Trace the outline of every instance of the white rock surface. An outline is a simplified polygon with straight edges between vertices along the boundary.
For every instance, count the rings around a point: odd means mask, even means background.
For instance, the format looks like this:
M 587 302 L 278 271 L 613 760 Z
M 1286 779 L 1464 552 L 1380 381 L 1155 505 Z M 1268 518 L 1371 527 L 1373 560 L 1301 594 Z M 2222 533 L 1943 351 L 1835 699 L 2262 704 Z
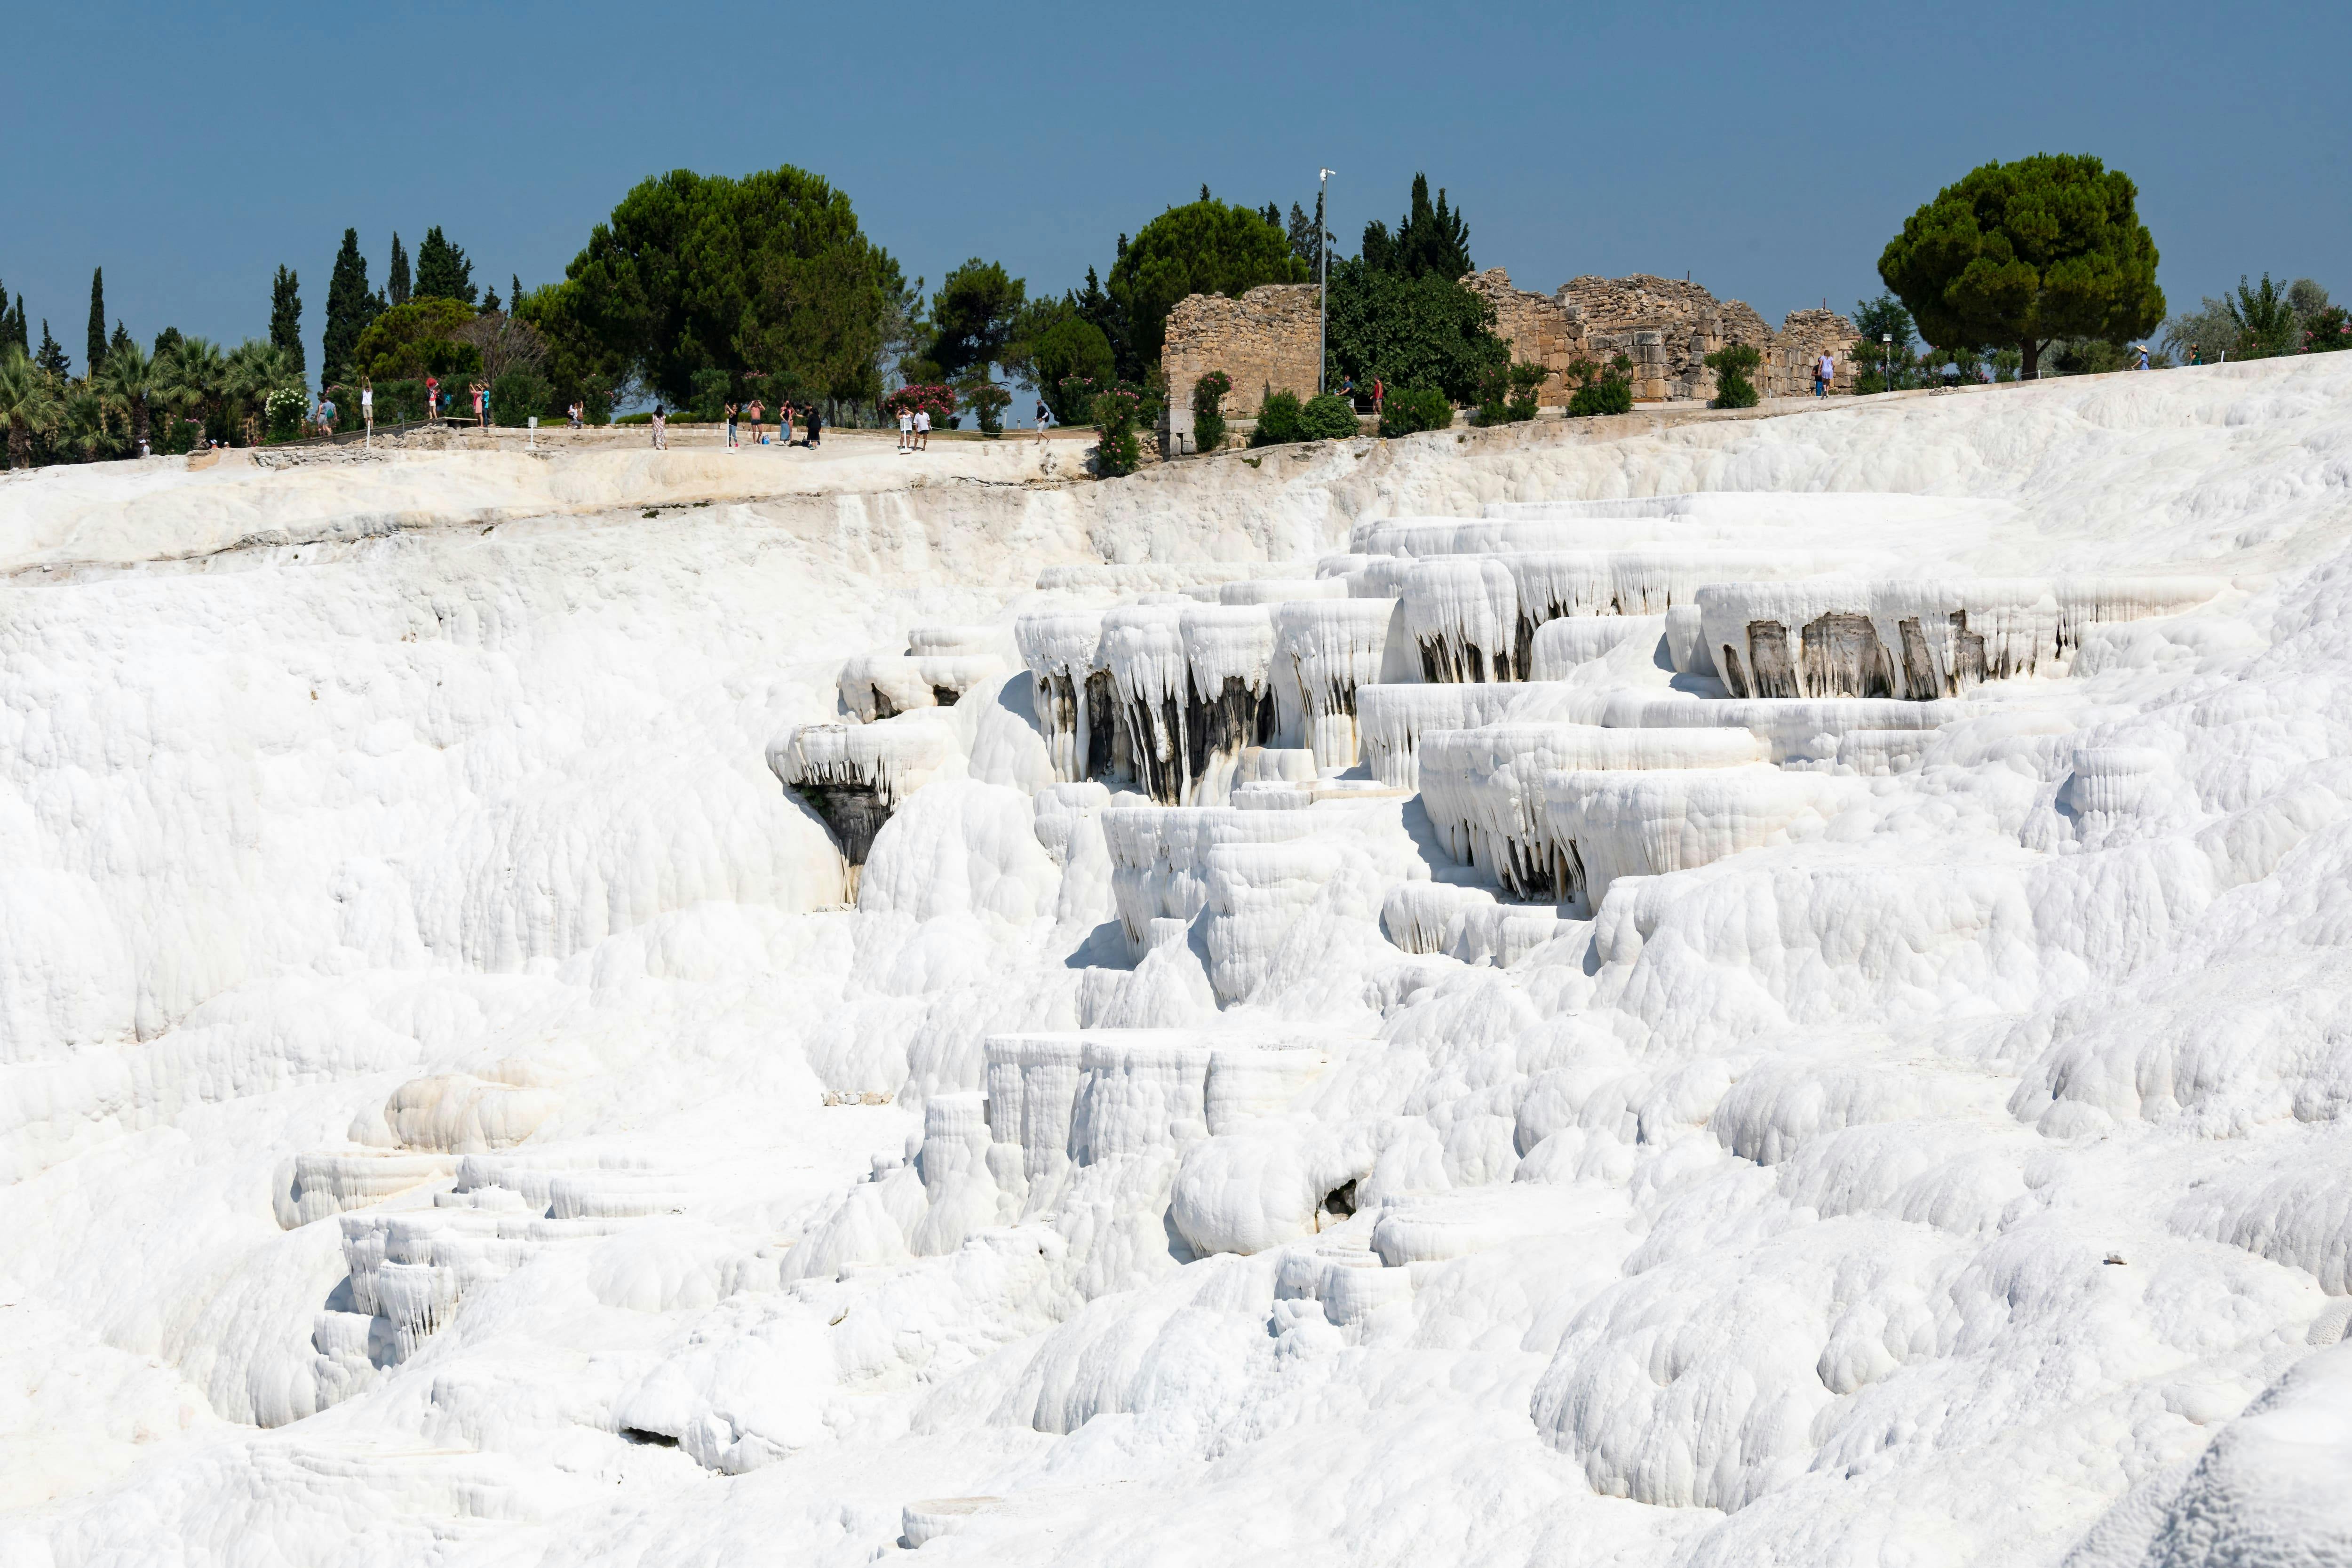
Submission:
M 0 479 L 0 1564 L 866 1563 L 902 1549 L 973 1563 L 2305 1564 L 2346 1560 L 2352 1119 L 2352 355 L 1865 401 L 1617 438 L 1356 440 L 1084 484 L 1019 444 L 948 446 L 920 487 L 854 437 L 809 465 L 767 452 L 440 457 L 187 472 L 173 459 Z M 1505 556 L 1837 563 L 1837 580 L 1738 578 L 1796 624 L 2009 580 L 2033 668 L 1949 696 L 1733 698 L 1681 595 L 1539 623 L 1520 680 L 1455 686 L 1399 679 L 1396 597 L 1414 572 L 1522 586 Z M 1232 679 L 1271 728 L 1229 753 L 1231 805 L 1156 804 L 1137 756 Z M 1501 831 L 1566 835 L 1598 901 L 1525 904 L 1444 848 L 1447 791 Z M 840 724 L 844 668 L 869 657 L 882 685 L 928 660 L 1008 660 L 947 706 Z M 836 777 L 889 801 L 856 889 L 804 795 Z M 1436 737 L 1494 723 L 1614 737 L 1528 776 L 1524 746 L 1481 761 Z M 2199 578 L 2202 597 L 2061 589 Z

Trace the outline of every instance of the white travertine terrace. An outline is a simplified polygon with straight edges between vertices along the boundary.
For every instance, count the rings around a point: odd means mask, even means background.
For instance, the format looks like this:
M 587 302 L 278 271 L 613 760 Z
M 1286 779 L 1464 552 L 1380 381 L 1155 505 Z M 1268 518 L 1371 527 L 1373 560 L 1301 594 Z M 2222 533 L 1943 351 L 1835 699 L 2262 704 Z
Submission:
M 908 1550 L 969 1563 L 2012 1564 L 2068 1568 L 2334 1564 L 2352 1542 L 2352 354 L 1886 398 L 1634 434 L 1559 427 L 1318 443 L 1258 467 L 1213 456 L 1097 485 L 1004 444 L 946 444 L 917 487 L 884 440 L 827 453 L 285 454 L 83 466 L 0 479 L 0 1564 L 868 1563 Z

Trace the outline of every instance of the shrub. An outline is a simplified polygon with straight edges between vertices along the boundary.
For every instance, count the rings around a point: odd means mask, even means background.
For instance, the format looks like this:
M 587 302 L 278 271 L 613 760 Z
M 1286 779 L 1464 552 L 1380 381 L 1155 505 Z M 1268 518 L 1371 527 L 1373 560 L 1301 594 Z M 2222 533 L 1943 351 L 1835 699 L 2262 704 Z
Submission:
M 553 395 L 551 385 L 541 376 L 532 371 L 510 371 L 491 384 L 490 406 L 495 424 L 510 427 L 525 426 L 530 417 L 546 416 Z
M 1453 421 L 1454 407 L 1441 390 L 1424 384 L 1391 393 L 1384 401 L 1379 430 L 1382 437 L 1400 437 L 1419 432 L 1449 427 Z
M 995 382 L 975 381 L 961 390 L 962 402 L 974 413 L 978 428 L 986 436 L 996 437 L 1002 434 L 1002 413 L 1011 401 L 1011 394 Z
M 1632 410 L 1633 401 L 1630 382 L 1622 376 L 1612 374 L 1581 387 L 1573 395 L 1568 406 L 1569 416 L 1578 417 L 1626 414 Z
M 1283 390 L 1269 393 L 1261 407 L 1249 444 L 1253 447 L 1294 443 L 1304 438 L 1302 425 L 1302 405 L 1295 393 Z
M 374 404 L 378 425 L 420 421 L 425 417 L 425 390 L 421 380 L 395 380 L 377 383 L 374 387 Z M 355 411 L 358 405 L 354 396 L 352 405 Z
M 1091 424 L 1095 399 L 1103 389 L 1104 382 L 1091 375 L 1075 374 L 1061 379 L 1057 384 L 1058 402 L 1054 410 L 1056 419 L 1066 424 Z
M 1510 395 L 1507 405 L 1510 418 L 1516 422 L 1532 421 L 1538 415 L 1541 387 L 1549 374 L 1545 366 L 1527 362 L 1512 363 L 1508 371 Z
M 1231 378 L 1222 371 L 1209 371 L 1194 383 L 1191 397 L 1196 450 L 1212 453 L 1224 447 L 1227 423 L 1222 411 L 1222 398 L 1231 391 Z
M 1100 435 L 1097 449 L 1097 471 L 1101 478 L 1118 477 L 1133 473 L 1140 464 L 1140 447 L 1135 426 L 1141 400 L 1135 392 L 1120 386 L 1097 394 L 1093 409 L 1093 421 Z
M 1706 355 L 1704 363 L 1717 374 L 1717 393 L 1710 406 L 1725 409 L 1752 408 L 1759 404 L 1759 394 L 1747 374 L 1760 363 L 1760 355 L 1753 346 L 1734 343 Z
M 946 426 L 953 416 L 957 403 L 957 393 L 952 387 L 935 384 L 911 384 L 898 388 L 885 396 L 878 405 L 881 416 L 893 422 L 901 410 L 910 413 L 929 411 L 934 426 Z
M 692 395 L 688 407 L 695 418 L 704 422 L 715 422 L 723 416 L 723 405 L 727 402 L 731 377 L 724 369 L 710 368 L 694 372 L 692 378 Z
M 1338 395 L 1327 393 L 1308 400 L 1301 408 L 1298 419 L 1299 439 L 1317 440 L 1353 437 L 1361 432 L 1351 404 Z
M 268 394 L 264 405 L 267 439 L 272 442 L 293 440 L 301 437 L 309 405 L 306 394 L 299 389 L 280 388 Z

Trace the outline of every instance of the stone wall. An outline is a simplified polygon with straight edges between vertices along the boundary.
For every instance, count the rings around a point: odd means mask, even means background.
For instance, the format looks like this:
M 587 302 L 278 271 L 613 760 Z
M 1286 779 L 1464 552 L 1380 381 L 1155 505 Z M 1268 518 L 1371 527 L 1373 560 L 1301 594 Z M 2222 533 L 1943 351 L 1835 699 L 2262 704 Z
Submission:
M 1234 300 L 1221 295 L 1192 295 L 1177 304 L 1168 317 L 1162 363 L 1168 384 L 1168 438 L 1190 451 L 1192 419 L 1190 399 L 1195 381 L 1210 370 L 1223 370 L 1233 384 L 1223 407 L 1229 417 L 1254 417 L 1269 391 L 1288 390 L 1304 399 L 1316 395 L 1319 366 L 1318 289 L 1313 284 L 1260 286 Z
M 1704 356 L 1733 342 L 1756 348 L 1761 359 L 1756 384 L 1766 396 L 1804 395 L 1811 391 L 1811 365 L 1825 347 L 1836 361 L 1835 392 L 1851 392 L 1856 368 L 1847 361 L 1856 330 L 1847 318 L 1821 309 L 1790 312 L 1777 333 L 1754 309 L 1740 300 L 1720 300 L 1695 282 L 1639 274 L 1622 279 L 1578 276 L 1550 296 L 1517 289 L 1504 268 L 1466 275 L 1462 283 L 1493 305 L 1497 333 L 1510 344 L 1513 361 L 1540 363 L 1550 373 L 1538 392 L 1540 405 L 1561 407 L 1574 392 L 1567 367 L 1580 360 L 1605 366 L 1621 353 L 1632 362 L 1634 396 L 1640 401 L 1710 400 L 1717 389 Z M 1208 370 L 1223 369 L 1234 384 L 1224 406 L 1231 418 L 1253 418 L 1269 391 L 1288 389 L 1305 399 L 1316 391 L 1318 364 L 1318 309 L 1315 285 L 1267 285 L 1234 300 L 1214 295 L 1192 296 L 1176 306 L 1169 319 L 1163 363 L 1170 391 L 1166 438 L 1171 451 L 1191 451 L 1192 384 Z

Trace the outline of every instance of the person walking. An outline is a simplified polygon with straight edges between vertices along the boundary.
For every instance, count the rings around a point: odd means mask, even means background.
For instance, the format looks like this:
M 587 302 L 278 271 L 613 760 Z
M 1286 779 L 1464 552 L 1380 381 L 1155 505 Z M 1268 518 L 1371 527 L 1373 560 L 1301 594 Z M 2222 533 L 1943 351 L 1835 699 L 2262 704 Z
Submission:
M 2138 344 L 2136 351 L 2137 358 L 2134 369 L 2145 372 L 2150 368 L 2149 353 L 2147 344 Z
M 914 430 L 917 451 L 928 451 L 928 438 L 931 426 L 930 415 L 928 406 L 917 410 L 915 415 Z
M 902 404 L 897 414 L 897 423 L 898 430 L 898 452 L 903 455 L 913 450 L 914 412 L 910 407 Z
M 1376 375 L 1372 384 L 1371 395 L 1373 416 L 1376 421 L 1380 418 L 1385 389 L 1383 381 Z
M 1820 356 L 1815 368 L 1815 396 L 1825 398 L 1834 378 L 1834 363 L 1832 355 L 1826 349 Z
M 439 384 L 436 376 L 427 374 L 425 383 L 427 423 L 438 422 L 439 415 Z
M 360 393 L 360 407 L 363 431 L 363 442 L 372 443 L 373 407 L 372 381 L 363 376 Z
M 724 404 L 725 433 L 724 443 L 727 449 L 731 451 L 739 449 L 738 426 L 739 405 L 732 403 Z
M 666 449 L 666 418 L 664 407 L 657 404 L 653 410 L 650 422 L 652 447 L 656 449 Z
M 583 424 L 583 406 L 581 401 L 575 398 L 568 406 L 567 411 L 570 429 L 574 432 L 580 431 Z
M 1034 418 L 1036 433 L 1035 444 L 1042 447 L 1045 444 L 1048 431 L 1053 422 L 1053 413 L 1040 395 L 1035 406 Z

